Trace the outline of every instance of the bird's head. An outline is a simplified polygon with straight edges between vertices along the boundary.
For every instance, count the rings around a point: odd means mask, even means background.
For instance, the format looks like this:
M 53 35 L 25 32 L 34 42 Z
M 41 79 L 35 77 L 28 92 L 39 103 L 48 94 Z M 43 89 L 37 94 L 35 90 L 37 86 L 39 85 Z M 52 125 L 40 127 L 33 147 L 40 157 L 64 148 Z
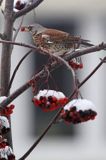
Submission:
M 46 28 L 41 25 L 37 23 L 27 26 L 25 26 L 21 27 L 21 31 L 26 32 L 31 32 L 33 34 L 38 34 L 44 31 Z

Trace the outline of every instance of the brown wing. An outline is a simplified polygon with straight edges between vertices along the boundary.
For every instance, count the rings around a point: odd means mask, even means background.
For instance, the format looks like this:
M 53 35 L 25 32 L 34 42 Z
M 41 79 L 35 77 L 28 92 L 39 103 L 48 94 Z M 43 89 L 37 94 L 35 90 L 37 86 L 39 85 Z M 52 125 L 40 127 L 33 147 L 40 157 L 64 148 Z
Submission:
M 74 36 L 69 34 L 69 33 L 62 31 L 54 29 L 48 29 L 42 33 L 51 37 L 49 38 L 53 41 L 59 42 L 64 41 L 65 43 L 72 44 L 78 44 L 76 43 L 81 44 L 85 46 L 89 46 L 87 47 L 92 46 L 94 45 L 88 42 L 91 42 L 89 40 L 81 39 L 81 36 Z
M 54 39 L 57 40 L 64 39 L 68 37 L 70 35 L 68 33 L 54 29 L 48 29 L 41 34 L 43 34 L 48 35 Z
M 81 37 L 72 36 L 68 33 L 66 32 L 54 29 L 47 29 L 47 30 L 43 32 L 43 34 L 47 34 L 48 35 L 53 39 L 59 41 L 59 40 L 63 40 L 63 41 L 68 39 L 69 41 L 73 41 L 77 40 L 77 42 L 80 38 Z
M 79 42 L 80 38 L 80 37 L 75 36 L 71 36 L 69 33 L 62 31 L 54 29 L 49 29 L 45 30 L 43 33 L 42 31 L 42 35 L 44 35 L 44 38 L 48 40 L 49 40 L 50 43 L 53 43 L 51 42 L 55 43 L 59 43 L 69 45 L 69 46 Z

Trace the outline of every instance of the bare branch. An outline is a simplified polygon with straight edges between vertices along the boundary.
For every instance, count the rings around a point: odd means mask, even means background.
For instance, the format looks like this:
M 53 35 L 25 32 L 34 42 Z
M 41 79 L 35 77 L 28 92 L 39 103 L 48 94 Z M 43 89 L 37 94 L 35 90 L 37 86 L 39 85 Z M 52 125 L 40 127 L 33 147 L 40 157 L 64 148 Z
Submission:
M 11 87 L 16 74 L 20 66 L 25 59 L 32 51 L 33 50 L 31 50 L 27 52 L 22 58 L 17 65 L 14 71 L 10 80 L 9 85 L 7 91 L 8 92 L 9 92 Z
M 20 95 L 30 87 L 30 81 L 36 80 L 37 81 L 43 77 L 46 77 L 46 74 L 44 69 L 42 70 L 34 76 L 31 80 L 27 82 L 23 85 L 20 87 L 9 96 L 0 104 L 0 110 L 2 110 L 2 108 L 6 106 L 10 103 L 16 98 Z
M 35 8 L 39 6 L 40 3 L 44 1 L 45 0 L 37 0 L 34 2 L 30 5 L 29 5 L 23 9 L 16 13 L 15 12 L 14 19 L 15 20 L 17 18 L 21 17 L 21 16 L 26 14 Z
M 17 42 L 12 41 L 0 40 L 0 43 L 6 44 L 4 43 L 9 44 L 11 44 L 24 47 L 33 49 L 38 50 L 36 46 L 23 43 Z
M 83 55 L 91 53 L 102 50 L 106 50 L 106 43 L 104 43 L 102 42 L 101 44 L 93 46 L 78 50 L 74 52 L 70 51 L 71 52 L 66 53 L 65 57 L 66 61 L 68 59 L 72 59 Z M 42 54 L 46 54 L 47 56 L 47 53 L 43 51 L 42 51 L 34 45 L 31 45 L 23 43 L 10 41 L 2 40 L 0 40 L 0 44 L 1 43 L 11 44 L 24 47 L 34 49 L 41 52 Z
M 39 143 L 49 130 L 55 122 L 60 114 L 62 109 L 62 107 L 56 114 L 50 122 L 47 127 L 44 131 L 39 137 L 33 144 L 29 149 L 19 160 L 25 160 L 34 149 Z
M 91 53 L 102 50 L 106 50 L 106 43 L 104 43 L 102 42 L 101 44 L 90 47 L 85 48 L 80 50 L 74 51 L 76 52 L 71 53 L 70 57 L 71 59 L 74 58 L 87 54 Z

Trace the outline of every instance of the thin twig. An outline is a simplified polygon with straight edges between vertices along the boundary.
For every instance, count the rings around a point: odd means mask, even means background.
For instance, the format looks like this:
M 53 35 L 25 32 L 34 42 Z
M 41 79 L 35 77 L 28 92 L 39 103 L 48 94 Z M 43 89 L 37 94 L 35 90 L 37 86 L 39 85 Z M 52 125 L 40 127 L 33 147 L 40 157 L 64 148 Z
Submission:
M 13 39 L 14 43 L 19 32 L 23 22 L 24 18 L 24 17 L 23 15 L 20 23 L 16 31 L 15 32 Z
M 38 81 L 40 79 L 41 81 L 42 78 L 46 78 L 47 76 L 47 71 L 45 70 L 45 66 L 41 71 L 36 74 L 35 73 L 35 77 L 34 75 L 33 78 L 20 87 L 9 96 L 1 103 L 0 104 L 0 110 L 2 110 L 2 108 L 6 106 L 10 103 L 16 98 L 29 88 L 31 86 L 30 83 L 32 81 Z M 47 66 L 48 70 L 51 72 L 54 70 L 57 63 L 55 62 L 54 61 L 51 65 Z
M 17 42 L 12 41 L 0 40 L 0 43 L 6 44 L 10 44 L 24 47 L 37 50 L 37 47 L 36 46 L 23 43 Z
M 61 108 L 56 114 L 48 125 L 47 127 L 39 137 L 28 150 L 19 160 L 25 160 L 33 150 L 39 143 L 41 140 L 45 135 L 51 127 L 55 122 L 57 119 L 63 108 Z M 89 80 L 90 77 L 91 79 L 91 77 L 100 67 L 104 62 L 105 60 L 106 62 L 106 58 L 105 56 L 103 60 L 101 60 L 101 61 L 89 75 L 78 85 L 78 88 L 80 88 L 83 84 Z M 71 100 L 76 92 L 77 92 L 77 89 L 75 89 L 71 95 L 70 94 L 69 100 Z
M 32 51 L 33 50 L 31 50 L 27 52 L 22 58 L 17 65 L 14 71 L 13 72 L 12 76 L 10 80 L 9 85 L 7 89 L 7 94 L 9 92 L 11 87 L 16 74 L 20 66 L 24 60 Z
M 21 17 L 21 16 L 26 14 L 32 10 L 40 5 L 40 3 L 44 1 L 45 0 L 37 0 L 34 2 L 30 5 L 29 5 L 23 9 L 16 13 L 15 12 L 14 19 L 15 20 L 17 18 Z

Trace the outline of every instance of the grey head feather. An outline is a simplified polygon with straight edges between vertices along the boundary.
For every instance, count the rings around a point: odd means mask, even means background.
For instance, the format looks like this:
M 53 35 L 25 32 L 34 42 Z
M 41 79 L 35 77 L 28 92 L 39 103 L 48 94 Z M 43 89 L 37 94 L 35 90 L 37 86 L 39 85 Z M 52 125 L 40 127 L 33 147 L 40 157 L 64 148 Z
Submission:
M 33 34 L 37 33 L 35 34 L 37 34 L 41 33 L 47 29 L 47 28 L 37 23 L 35 23 L 33 24 L 28 26 L 29 31 Z

